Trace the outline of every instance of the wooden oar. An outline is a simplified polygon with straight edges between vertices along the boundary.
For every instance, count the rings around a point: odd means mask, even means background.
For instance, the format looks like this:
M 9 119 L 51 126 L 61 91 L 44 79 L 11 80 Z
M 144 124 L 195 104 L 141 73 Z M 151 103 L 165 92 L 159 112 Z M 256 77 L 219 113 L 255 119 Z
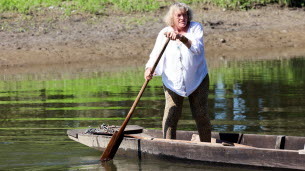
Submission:
M 119 130 L 120 131 L 116 131 L 112 136 L 107 146 L 100 159 L 102 161 L 107 161 L 112 160 L 116 153 L 116 152 L 120 145 L 124 136 L 124 130 L 128 123 L 139 101 L 149 81 L 150 80 L 146 80 L 143 85 L 138 95 L 131 108 L 122 125 Z M 170 39 L 168 37 L 160 52 L 153 66 L 150 74 L 153 74 L 164 52 L 168 44 Z

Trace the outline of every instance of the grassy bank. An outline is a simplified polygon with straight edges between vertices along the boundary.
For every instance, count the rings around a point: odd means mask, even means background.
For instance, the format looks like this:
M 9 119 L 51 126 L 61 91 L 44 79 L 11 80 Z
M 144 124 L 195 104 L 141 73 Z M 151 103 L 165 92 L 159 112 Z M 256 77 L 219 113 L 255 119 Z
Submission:
M 99 14 L 103 13 L 106 9 L 118 10 L 128 12 L 138 11 L 136 12 L 152 11 L 160 7 L 159 1 L 153 0 L 147 0 L 143 1 L 139 0 L 0 0 L 0 12 L 12 11 L 20 13 L 27 14 L 41 10 L 41 8 L 59 8 L 65 11 L 66 14 L 71 14 L 71 12 L 87 12 L 95 14 Z
M 222 7 L 230 9 L 251 9 L 257 7 L 255 6 L 260 6 L 270 4 L 277 4 L 281 6 L 292 7 L 303 7 L 305 4 L 305 0 L 204 0 L 204 2 L 209 3 Z M 200 0 L 196 0 L 194 1 L 200 2 Z M 188 0 L 190 1 L 192 0 Z
M 15 12 L 25 14 L 30 14 L 35 12 L 40 11 L 45 8 L 58 8 L 64 11 L 68 15 L 74 12 L 86 12 L 94 14 L 102 14 L 106 11 L 113 10 L 117 10 L 127 12 L 136 12 L 153 11 L 160 8 L 162 6 L 170 5 L 173 1 L 157 0 L 0 0 L 0 12 Z M 250 9 L 256 7 L 257 5 L 278 4 L 282 6 L 293 7 L 303 7 L 305 4 L 305 0 L 182 0 L 180 1 L 188 4 L 207 3 L 226 8 L 231 9 Z

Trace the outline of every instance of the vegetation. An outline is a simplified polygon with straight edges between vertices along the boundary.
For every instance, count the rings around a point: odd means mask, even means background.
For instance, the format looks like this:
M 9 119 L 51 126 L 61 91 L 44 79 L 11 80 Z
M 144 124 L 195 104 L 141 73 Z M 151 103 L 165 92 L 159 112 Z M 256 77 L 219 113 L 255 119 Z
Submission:
M 101 14 L 107 7 L 114 10 L 118 9 L 127 12 L 131 12 L 135 11 L 138 12 L 151 11 L 159 8 L 160 6 L 159 1 L 153 0 L 143 0 L 145 1 L 139 0 L 0 0 L 0 12 L 10 11 L 17 12 L 25 14 L 30 14 L 36 11 L 38 11 L 42 8 L 50 8 L 48 9 L 58 8 L 65 11 L 68 15 L 69 14 L 74 11 L 81 12 L 87 12 L 95 14 Z
M 127 12 L 138 12 L 153 11 L 165 5 L 169 5 L 173 1 L 149 0 L 0 0 L 0 12 L 16 12 L 24 14 L 31 14 L 38 11 L 42 11 L 42 9 L 47 8 L 52 9 L 56 8 L 62 10 L 67 14 L 71 14 L 73 12 L 86 12 L 94 14 L 102 14 L 107 10 L 117 10 Z M 294 7 L 303 7 L 305 4 L 305 0 L 181 0 L 181 2 L 194 5 L 200 3 L 207 3 L 230 9 L 247 9 L 254 8 L 258 5 L 264 5 L 273 3 L 278 4 L 283 6 Z
M 293 7 L 303 7 L 305 3 L 305 0 L 204 0 L 204 2 L 209 3 L 215 4 L 215 5 L 231 9 L 238 9 L 236 8 L 245 9 L 249 9 L 257 7 L 255 6 L 260 6 L 270 4 L 278 4 L 282 6 Z M 201 0 L 195 0 L 199 2 Z M 187 1 L 191 1 L 189 0 L 184 0 Z

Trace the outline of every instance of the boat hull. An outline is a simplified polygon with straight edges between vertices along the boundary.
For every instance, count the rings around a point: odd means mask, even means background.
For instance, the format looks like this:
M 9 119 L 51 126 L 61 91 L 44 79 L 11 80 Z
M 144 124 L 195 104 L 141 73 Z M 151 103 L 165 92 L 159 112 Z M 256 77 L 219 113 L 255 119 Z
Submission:
M 144 132 L 139 134 L 135 134 L 137 138 L 124 137 L 124 139 L 118 151 L 118 155 L 123 154 L 136 155 L 140 158 L 147 156 L 168 157 L 172 158 L 206 162 L 213 162 L 231 164 L 273 168 L 294 169 L 305 170 L 305 154 L 302 154 L 303 149 L 298 149 L 301 147 L 292 147 L 297 149 L 274 149 L 282 146 L 278 144 L 278 136 L 272 136 L 244 134 L 242 139 L 240 134 L 224 134 L 214 133 L 212 134 L 215 139 L 230 139 L 234 141 L 247 142 L 251 144 L 249 140 L 256 138 L 261 138 L 261 142 L 257 142 L 256 146 L 245 145 L 225 146 L 220 143 L 208 143 L 189 141 L 195 132 L 189 131 L 177 131 L 177 138 L 180 140 L 168 140 L 160 138 L 161 136 L 161 131 L 155 130 L 144 130 Z M 82 130 L 78 130 L 78 133 L 68 133 L 69 137 L 73 140 L 95 149 L 102 151 L 106 148 L 111 137 L 112 136 L 104 135 L 84 134 Z M 295 137 L 287 137 L 296 141 L 297 141 L 297 146 L 305 145 L 305 138 L 301 136 L 299 140 Z M 267 146 L 271 146 L 270 140 L 275 141 L 273 147 L 274 148 L 258 147 L 262 143 Z

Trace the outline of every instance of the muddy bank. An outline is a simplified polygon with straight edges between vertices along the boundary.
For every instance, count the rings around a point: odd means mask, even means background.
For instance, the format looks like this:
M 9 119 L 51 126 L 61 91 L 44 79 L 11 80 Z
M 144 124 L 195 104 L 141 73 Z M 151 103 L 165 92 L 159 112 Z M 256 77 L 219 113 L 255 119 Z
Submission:
M 138 14 L 111 14 L 99 16 L 76 14 L 70 17 L 63 18 L 60 12 L 49 9 L 44 15 L 38 15 L 27 18 L 10 14 L 1 14 L 0 41 L 0 67 L 2 71 L 7 73 L 30 72 L 45 72 L 65 70 L 85 71 L 96 68 L 106 69 L 138 66 L 143 67 L 153 46 L 158 32 L 165 26 L 162 19 L 166 9 L 152 13 Z M 213 60 L 249 58 L 253 59 L 282 58 L 294 56 L 305 56 L 305 9 L 284 9 L 274 6 L 270 6 L 248 11 L 225 11 L 218 8 L 206 6 L 193 7 L 195 15 L 194 21 L 203 22 L 204 30 L 206 55 L 208 62 L 212 64 Z

